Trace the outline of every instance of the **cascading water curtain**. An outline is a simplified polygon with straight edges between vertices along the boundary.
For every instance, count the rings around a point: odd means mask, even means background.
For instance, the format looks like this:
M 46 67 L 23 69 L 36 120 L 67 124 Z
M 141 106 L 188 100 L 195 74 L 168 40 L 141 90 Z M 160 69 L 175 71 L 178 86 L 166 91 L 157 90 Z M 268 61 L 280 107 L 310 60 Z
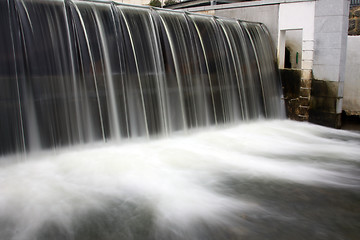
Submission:
M 0 98 L 0 154 L 27 151 L 102 140 L 119 140 L 123 138 L 162 135 L 193 128 L 260 118 L 279 118 L 284 116 L 281 88 L 270 37 L 264 25 L 236 20 L 144 7 L 123 5 L 111 2 L 23 0 L 0 1 Z

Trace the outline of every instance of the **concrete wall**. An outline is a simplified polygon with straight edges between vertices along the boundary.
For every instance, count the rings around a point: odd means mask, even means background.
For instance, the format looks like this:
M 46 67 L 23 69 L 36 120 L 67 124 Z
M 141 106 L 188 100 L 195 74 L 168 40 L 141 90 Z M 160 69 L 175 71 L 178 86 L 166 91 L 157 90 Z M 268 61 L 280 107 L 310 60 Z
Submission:
M 348 39 L 346 66 L 345 79 L 344 92 L 343 109 L 347 114 L 352 115 L 360 115 L 360 36 L 349 36 Z
M 316 1 L 315 24 L 315 33 L 316 49 L 313 69 L 315 78 L 330 81 L 337 81 L 344 82 L 346 49 L 347 41 L 348 24 L 349 4 L 349 0 L 322 0 L 320 1 Z
M 302 35 L 297 35 L 298 39 L 291 40 L 295 42 L 301 41 L 302 54 L 301 71 L 301 76 L 299 86 L 299 94 L 297 98 L 292 98 L 291 101 L 293 106 L 294 112 L 289 112 L 289 116 L 293 119 L 300 120 L 308 120 L 309 116 L 308 112 L 310 107 L 311 91 L 312 72 L 314 53 L 314 41 L 315 43 L 314 33 L 315 21 L 314 23 L 315 11 L 315 1 L 307 1 L 303 2 L 287 2 L 280 4 L 279 15 L 279 39 L 277 48 L 278 52 L 279 66 L 280 69 L 284 68 L 284 60 L 286 40 L 289 33 L 294 30 L 301 30 Z M 293 79 L 286 79 L 289 81 L 293 82 Z
M 280 68 L 283 67 L 282 60 L 284 57 L 284 48 L 286 32 L 285 31 L 289 30 L 300 29 L 304 32 L 301 41 L 303 42 L 302 45 L 302 69 L 311 70 L 313 62 L 314 40 L 314 30 L 315 2 L 296 2 L 294 3 L 285 3 L 280 5 L 279 14 L 279 42 L 277 47 L 278 51 L 278 56 L 280 64 Z
M 343 92 L 345 76 L 345 67 L 348 29 L 349 5 L 349 0 L 320 0 L 315 2 L 315 29 L 314 33 L 315 39 L 315 47 L 313 69 L 314 82 L 312 81 L 312 92 L 309 116 L 310 115 L 309 121 L 316 123 L 333 127 L 340 127 L 341 123 L 341 117 L 343 97 Z

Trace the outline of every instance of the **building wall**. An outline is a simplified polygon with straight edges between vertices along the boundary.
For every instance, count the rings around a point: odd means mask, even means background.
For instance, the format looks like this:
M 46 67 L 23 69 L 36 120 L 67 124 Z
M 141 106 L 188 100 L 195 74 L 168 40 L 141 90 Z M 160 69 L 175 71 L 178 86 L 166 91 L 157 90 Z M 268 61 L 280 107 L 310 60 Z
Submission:
M 360 115 L 360 36 L 349 36 L 348 39 L 346 65 L 345 80 L 344 91 L 343 110 L 349 115 Z
M 330 81 L 338 81 L 343 82 L 344 80 L 346 52 L 347 41 L 349 5 L 349 0 L 322 0 L 320 1 L 316 1 L 315 26 L 315 33 L 316 49 L 313 69 L 315 78 Z
M 312 70 L 313 61 L 314 41 L 314 30 L 315 2 L 299 2 L 297 3 L 286 3 L 280 5 L 279 16 L 279 42 L 277 47 L 278 51 L 279 65 L 282 69 L 283 65 L 282 62 L 284 58 L 284 54 L 283 52 L 285 47 L 284 45 L 285 35 L 287 30 L 302 30 L 302 57 L 303 55 L 302 69 Z
M 279 15 L 279 23 L 278 42 L 277 49 L 280 69 L 284 69 L 285 49 L 286 45 L 301 43 L 301 52 L 300 83 L 293 82 L 300 87 L 296 98 L 287 99 L 284 101 L 291 103 L 291 108 L 295 110 L 292 112 L 287 112 L 290 118 L 298 120 L 308 120 L 309 116 L 308 112 L 310 106 L 312 73 L 314 54 L 314 44 L 315 40 L 314 35 L 314 28 L 315 24 L 314 20 L 315 12 L 315 1 L 307 1 L 303 2 L 292 2 L 280 4 Z M 289 34 L 291 37 L 293 31 L 301 31 L 303 35 L 293 35 L 298 38 L 289 39 Z M 296 49 L 289 53 L 294 56 Z M 296 81 L 293 79 L 287 79 L 287 81 Z
M 350 8 L 349 19 L 349 26 L 347 48 L 345 78 L 344 88 L 343 109 L 347 115 L 355 115 L 360 116 L 360 59 L 360 6 L 354 6 Z
M 312 92 L 309 117 L 309 121 L 320 124 L 335 127 L 341 127 L 341 117 L 343 98 L 343 94 L 345 75 L 345 67 L 348 29 L 349 7 L 349 0 L 320 0 L 315 2 L 315 46 L 313 70 Z

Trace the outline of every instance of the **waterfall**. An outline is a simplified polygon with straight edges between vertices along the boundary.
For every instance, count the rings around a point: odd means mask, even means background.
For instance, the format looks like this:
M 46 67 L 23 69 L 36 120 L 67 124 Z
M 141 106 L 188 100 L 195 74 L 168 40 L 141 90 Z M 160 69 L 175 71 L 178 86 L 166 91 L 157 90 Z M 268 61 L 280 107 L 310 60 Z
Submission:
M 263 24 L 175 11 L 100 1 L 48 0 L 1 0 L 0 8 L 0 240 L 168 240 L 289 239 L 293 240 L 312 239 L 358 239 L 360 218 L 360 133 L 337 130 L 306 123 L 281 119 L 284 115 L 281 88 L 272 45 L 268 31 Z
M 284 114 L 281 98 L 281 88 L 271 41 L 266 27 L 262 24 L 168 10 L 126 5 L 110 2 L 100 2 L 61 0 L 48 1 L 42 0 L 7 0 L 0 2 L 0 29 L 2 33 L 0 40 L 0 155 L 12 152 L 21 152 L 98 141 L 117 141 L 128 138 L 159 136 L 195 128 L 262 118 L 281 118 Z

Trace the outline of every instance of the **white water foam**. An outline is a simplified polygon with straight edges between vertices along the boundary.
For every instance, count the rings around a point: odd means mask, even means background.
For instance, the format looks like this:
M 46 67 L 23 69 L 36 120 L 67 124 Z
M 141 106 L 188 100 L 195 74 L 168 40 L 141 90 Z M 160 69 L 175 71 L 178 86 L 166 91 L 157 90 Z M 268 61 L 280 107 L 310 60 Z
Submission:
M 1 158 L 0 179 L 0 234 L 3 238 L 24 240 L 35 239 L 36 234 L 48 223 L 55 223 L 71 235 L 72 227 L 80 216 L 85 216 L 88 212 L 107 209 L 109 202 L 121 204 L 128 203 L 144 206 L 150 210 L 154 216 L 157 228 L 170 226 L 181 234 L 188 233 L 194 222 L 203 221 L 215 225 L 228 224 L 240 215 L 250 212 L 265 212 L 269 210 L 254 199 L 249 200 L 244 192 L 237 196 L 225 193 L 228 186 L 223 182 L 225 176 L 232 176 L 241 182 L 257 179 L 264 181 L 276 181 L 313 186 L 359 189 L 360 133 L 335 130 L 304 123 L 279 120 L 250 123 L 219 129 L 201 130 L 188 134 L 150 141 L 92 145 L 27 155 L 27 159 L 15 162 L 10 156 Z

